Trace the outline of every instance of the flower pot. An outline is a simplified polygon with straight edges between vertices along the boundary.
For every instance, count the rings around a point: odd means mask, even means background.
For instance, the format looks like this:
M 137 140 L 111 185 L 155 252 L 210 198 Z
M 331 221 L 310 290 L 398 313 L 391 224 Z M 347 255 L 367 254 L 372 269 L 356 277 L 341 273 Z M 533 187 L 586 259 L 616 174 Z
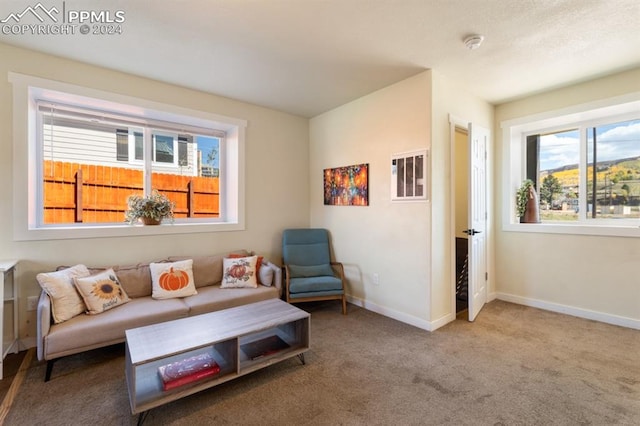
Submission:
M 141 217 L 140 220 L 144 225 L 159 225 L 161 221 L 162 220 L 157 220 L 152 218 L 146 217 Z
M 524 216 L 520 218 L 520 223 L 540 223 L 539 202 L 537 193 L 533 187 L 529 187 L 529 193 Z

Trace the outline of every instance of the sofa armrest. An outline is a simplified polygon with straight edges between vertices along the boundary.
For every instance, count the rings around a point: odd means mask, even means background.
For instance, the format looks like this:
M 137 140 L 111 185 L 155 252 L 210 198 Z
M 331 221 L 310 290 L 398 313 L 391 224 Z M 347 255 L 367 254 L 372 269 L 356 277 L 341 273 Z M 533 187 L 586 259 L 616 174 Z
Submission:
M 276 287 L 278 290 L 279 296 L 282 296 L 282 272 L 280 267 L 270 262 L 265 260 L 264 262 L 263 260 L 263 265 L 265 265 L 269 267 L 273 272 L 274 278 L 273 276 L 273 281 L 272 285 Z
M 37 307 L 37 356 L 40 361 L 44 360 L 44 339 L 49 333 L 51 322 L 51 302 L 47 293 L 42 290 Z

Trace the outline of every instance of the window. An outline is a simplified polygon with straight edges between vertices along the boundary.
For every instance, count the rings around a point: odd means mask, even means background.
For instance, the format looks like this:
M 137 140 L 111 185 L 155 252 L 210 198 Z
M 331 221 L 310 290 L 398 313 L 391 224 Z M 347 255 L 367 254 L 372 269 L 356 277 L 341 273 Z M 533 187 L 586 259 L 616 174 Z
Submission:
M 509 160 L 506 172 L 510 180 L 505 192 L 505 229 L 550 232 L 588 233 L 622 235 L 639 235 L 640 219 L 640 100 L 597 108 L 580 107 L 580 112 L 554 115 L 549 113 L 548 118 L 529 121 L 525 119 L 503 123 L 505 147 Z M 532 179 L 539 196 L 541 221 L 543 225 L 517 225 L 512 194 L 524 179 Z
M 640 119 L 619 122 L 586 128 L 587 150 L 587 219 L 640 219 Z
M 16 239 L 78 238 L 96 236 L 143 235 L 158 233 L 202 232 L 204 226 L 215 229 L 243 229 L 242 198 L 243 191 L 242 176 L 244 121 L 101 92 L 102 97 L 88 97 L 83 94 L 87 89 L 11 73 L 10 79 L 14 86 L 14 128 L 26 130 L 13 133 L 18 163 L 14 170 Z M 124 224 L 127 196 L 134 194 L 148 194 L 155 190 L 161 192 L 175 203 L 175 222 L 170 226 L 149 230 Z

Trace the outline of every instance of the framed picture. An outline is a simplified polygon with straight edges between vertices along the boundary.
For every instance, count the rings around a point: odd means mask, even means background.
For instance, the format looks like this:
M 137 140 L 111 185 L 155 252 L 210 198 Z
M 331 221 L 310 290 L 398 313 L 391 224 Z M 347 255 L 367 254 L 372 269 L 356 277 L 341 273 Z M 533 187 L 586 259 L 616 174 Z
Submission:
M 324 170 L 324 205 L 330 205 L 363 206 L 368 206 L 368 164 L 361 164 L 327 169 Z
M 425 201 L 428 199 L 427 192 L 427 169 L 428 149 L 416 151 L 396 154 L 392 155 L 391 162 L 391 201 Z

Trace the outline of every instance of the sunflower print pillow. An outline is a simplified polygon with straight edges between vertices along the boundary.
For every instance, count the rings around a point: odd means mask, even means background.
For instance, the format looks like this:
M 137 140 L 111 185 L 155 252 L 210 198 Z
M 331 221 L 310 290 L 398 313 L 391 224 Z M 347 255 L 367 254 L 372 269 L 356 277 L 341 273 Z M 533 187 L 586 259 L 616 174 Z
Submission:
M 78 291 L 82 297 L 87 307 L 87 314 L 98 314 L 123 304 L 130 300 L 121 285 L 113 269 L 109 269 L 91 276 L 83 278 L 75 278 L 74 283 Z

